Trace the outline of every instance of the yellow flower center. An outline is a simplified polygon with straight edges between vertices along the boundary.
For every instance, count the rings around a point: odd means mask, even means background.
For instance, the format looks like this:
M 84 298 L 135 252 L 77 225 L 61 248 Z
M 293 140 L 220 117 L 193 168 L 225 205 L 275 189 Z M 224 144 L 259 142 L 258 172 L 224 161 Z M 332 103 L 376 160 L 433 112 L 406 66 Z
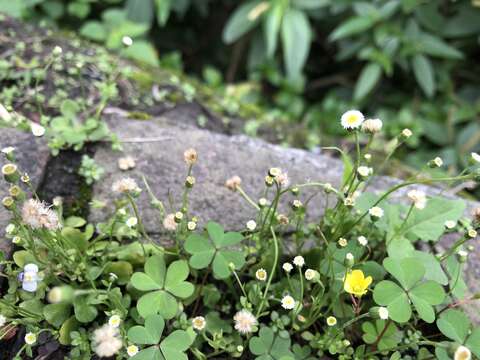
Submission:
M 349 115 L 348 115 L 347 119 L 347 123 L 350 125 L 354 125 L 358 120 L 358 116 L 355 114 L 351 114 Z

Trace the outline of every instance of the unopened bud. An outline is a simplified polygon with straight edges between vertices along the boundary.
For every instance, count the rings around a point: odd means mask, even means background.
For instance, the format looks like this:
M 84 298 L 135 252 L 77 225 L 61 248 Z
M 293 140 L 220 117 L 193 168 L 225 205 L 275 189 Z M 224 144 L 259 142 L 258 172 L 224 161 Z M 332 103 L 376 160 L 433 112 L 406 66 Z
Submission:
M 20 179 L 20 175 L 18 171 L 17 166 L 14 164 L 10 163 L 5 165 L 2 168 L 2 173 L 6 181 L 10 183 L 15 183 Z
M 8 210 L 12 210 L 14 207 L 15 203 L 13 198 L 9 196 L 2 198 L 2 205 Z
M 345 257 L 344 264 L 347 268 L 351 268 L 354 264 L 354 258 L 353 254 L 349 253 L 347 253 Z

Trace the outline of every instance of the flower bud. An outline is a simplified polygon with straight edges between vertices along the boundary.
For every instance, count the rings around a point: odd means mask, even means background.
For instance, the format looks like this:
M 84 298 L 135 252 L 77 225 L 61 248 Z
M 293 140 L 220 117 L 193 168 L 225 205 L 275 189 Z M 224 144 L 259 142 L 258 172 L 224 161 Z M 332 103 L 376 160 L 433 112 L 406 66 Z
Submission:
M 292 206 L 293 210 L 297 210 L 301 209 L 303 205 L 301 201 L 297 199 L 296 199 L 292 202 Z
M 456 255 L 457 259 L 459 263 L 466 263 L 468 259 L 468 252 L 463 250 L 459 250 Z
M 325 183 L 323 187 L 325 193 L 328 194 L 332 192 L 333 192 L 334 188 L 333 187 L 330 183 Z
M 180 223 L 182 221 L 183 217 L 184 216 L 182 212 L 176 212 L 174 216 L 174 219 L 176 223 Z
M 14 162 L 15 160 L 15 154 L 14 152 L 15 148 L 10 146 L 2 149 L 1 151 L 5 156 L 8 161 Z
M 354 258 L 353 254 L 349 253 L 347 253 L 344 260 L 344 265 L 348 268 L 352 268 L 352 267 L 354 264 Z
M 274 183 L 274 178 L 270 176 L 266 176 L 265 179 L 265 183 L 267 187 L 271 187 Z
M 372 318 L 377 319 L 387 320 L 389 316 L 389 314 L 388 309 L 384 307 L 379 307 L 378 306 L 370 308 L 369 313 L 369 314 Z
M 12 197 L 8 196 L 2 199 L 2 203 L 4 207 L 8 210 L 10 210 L 14 209 L 15 205 L 14 199 Z
M 268 200 L 265 198 L 261 198 L 258 200 L 258 204 L 260 208 L 263 208 L 268 205 Z
M 412 136 L 413 134 L 411 130 L 407 128 L 403 130 L 402 131 L 399 137 L 400 137 L 401 140 L 406 140 Z
M 20 175 L 19 173 L 16 165 L 12 163 L 11 163 L 4 165 L 2 168 L 2 173 L 6 181 L 10 183 L 15 183 L 20 179 Z
M 69 286 L 56 286 L 50 290 L 47 296 L 48 301 L 53 304 L 59 303 L 62 302 L 69 302 L 73 300 L 74 296 L 74 290 Z
M 443 166 L 443 161 L 440 157 L 436 157 L 428 162 L 428 166 L 431 168 L 438 168 L 442 166 Z
M 297 195 L 299 194 L 299 188 L 297 187 L 292 187 L 294 188 L 290 188 L 292 189 L 290 190 L 292 194 L 296 196 Z
M 185 181 L 185 186 L 188 188 L 192 188 L 194 186 L 195 182 L 195 178 L 192 176 L 187 176 L 186 180 Z
M 11 197 L 18 200 L 22 200 L 25 198 L 25 194 L 24 193 L 20 187 L 16 185 L 12 185 L 9 189 L 9 193 Z

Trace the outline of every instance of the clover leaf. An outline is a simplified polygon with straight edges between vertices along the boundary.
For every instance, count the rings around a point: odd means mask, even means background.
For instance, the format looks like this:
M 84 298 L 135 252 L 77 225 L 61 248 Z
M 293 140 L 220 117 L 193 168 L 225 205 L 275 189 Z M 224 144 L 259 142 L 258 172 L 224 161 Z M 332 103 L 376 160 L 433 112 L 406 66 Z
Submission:
M 478 357 L 480 357 L 480 328 L 472 329 L 471 323 L 466 315 L 462 311 L 454 309 L 449 309 L 440 316 L 436 323 L 440 331 L 447 337 L 459 344 L 464 345 L 468 348 Z
M 174 317 L 178 310 L 178 303 L 177 298 L 182 299 L 190 297 L 194 291 L 194 285 L 189 282 L 185 281 L 189 274 L 189 270 L 188 263 L 184 260 L 178 260 L 171 263 L 167 269 L 163 255 L 156 255 L 149 258 L 145 264 L 144 272 L 137 272 L 132 275 L 131 282 L 134 287 L 139 290 L 149 292 L 140 297 L 137 303 L 137 309 L 140 315 L 145 318 L 149 315 L 159 313 L 166 319 L 170 319 Z
M 129 340 L 133 343 L 140 345 L 154 345 L 142 350 L 131 358 L 133 360 L 189 360 L 185 352 L 192 344 L 195 338 L 195 334 L 191 328 L 187 331 L 181 330 L 175 330 L 160 342 L 163 331 L 165 327 L 165 322 L 163 317 L 157 314 L 153 314 L 146 317 L 144 326 L 139 325 L 131 327 L 128 331 L 127 335 Z
M 378 320 L 374 323 L 370 322 L 363 322 L 362 327 L 363 333 L 362 338 L 366 344 L 374 344 L 382 333 L 383 334 L 377 344 L 378 350 L 383 350 L 396 347 L 402 338 L 402 333 L 398 331 L 398 328 L 391 322 L 387 323 L 386 321 L 382 320 Z M 385 329 L 386 325 L 388 327 Z
M 262 327 L 259 332 L 259 336 L 252 337 L 249 342 L 249 349 L 252 354 L 257 355 L 256 360 L 279 360 L 288 357 L 294 358 L 294 354 L 290 350 L 290 345 L 291 343 L 290 338 L 284 338 L 275 333 L 270 327 Z
M 189 262 L 191 267 L 195 269 L 202 269 L 208 267 L 211 263 L 214 277 L 218 279 L 224 279 L 231 275 L 229 264 L 232 262 L 237 270 L 241 268 L 245 262 L 245 256 L 243 252 L 239 250 L 228 250 L 228 247 L 239 244 L 243 240 L 243 236 L 239 233 L 235 232 L 225 232 L 221 225 L 210 221 L 207 225 L 208 238 L 198 234 L 193 234 L 188 237 L 185 243 L 185 250 L 192 255 Z
M 411 305 L 412 303 L 420 318 L 431 324 L 435 319 L 435 312 L 433 306 L 441 304 L 445 297 L 444 289 L 437 283 L 431 280 L 423 281 L 426 270 L 421 261 L 415 258 L 408 258 L 398 259 L 386 258 L 383 263 L 385 268 L 400 284 L 387 280 L 382 281 L 378 283 L 373 292 L 373 297 L 376 303 L 388 307 L 390 319 L 402 323 L 408 321 L 411 317 L 412 312 Z

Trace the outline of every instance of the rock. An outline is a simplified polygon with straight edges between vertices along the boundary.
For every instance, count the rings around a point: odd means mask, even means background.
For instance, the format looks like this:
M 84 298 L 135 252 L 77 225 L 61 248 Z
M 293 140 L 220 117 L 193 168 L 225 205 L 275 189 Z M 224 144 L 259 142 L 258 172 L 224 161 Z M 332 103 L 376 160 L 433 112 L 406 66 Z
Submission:
M 243 136 L 228 136 L 179 124 L 173 112 L 163 117 L 145 121 L 131 120 L 116 116 L 107 120 L 111 128 L 123 142 L 123 152 L 114 152 L 106 145 L 98 148 L 95 154 L 95 160 L 106 169 L 103 179 L 94 185 L 93 194 L 94 199 L 107 202 L 107 209 L 91 209 L 90 220 L 94 222 L 106 219 L 112 212 L 112 201 L 114 197 L 111 188 L 113 182 L 123 177 L 133 177 L 143 189 L 142 176 L 144 174 L 154 194 L 167 206 L 168 212 L 179 211 L 186 169 L 182 153 L 189 148 L 194 148 L 198 153 L 198 161 L 193 170 L 196 183 L 190 195 L 190 211 L 200 218 L 200 225 L 209 220 L 216 221 L 233 230 L 244 229 L 245 223 L 254 217 L 256 210 L 237 194 L 225 188 L 225 181 L 233 175 L 239 175 L 242 179 L 242 187 L 255 201 L 263 196 L 264 178 L 269 167 L 278 167 L 287 170 L 291 183 L 302 183 L 310 181 L 328 182 L 336 186 L 340 184 L 342 173 L 342 162 L 325 154 L 315 154 L 302 150 L 286 148 Z M 162 238 L 165 233 L 157 212 L 150 205 L 150 200 L 147 191 L 143 190 L 138 200 L 140 210 L 147 232 L 158 238 Z M 472 293 L 480 291 L 478 283 L 480 264 L 479 253 L 474 253 L 468 261 L 466 274 Z M 369 190 L 380 194 L 401 181 L 387 177 L 374 178 Z M 320 191 L 313 199 L 309 210 L 313 220 L 322 214 L 326 204 L 324 192 Z M 121 171 L 118 167 L 118 159 L 127 155 L 136 158 L 136 167 L 129 171 Z M 442 192 L 443 196 L 456 198 L 443 189 L 429 186 L 414 186 L 433 196 Z M 405 200 L 409 187 L 405 187 L 393 194 L 392 199 L 399 201 Z M 469 307 L 470 314 L 479 324 L 478 307 Z M 466 215 L 470 215 L 473 208 L 480 205 L 475 202 L 467 201 Z M 302 194 L 304 200 L 315 192 L 310 190 Z M 173 208 L 168 205 L 169 196 L 173 201 Z M 444 239 L 438 244 L 444 244 L 449 239 Z M 480 244 L 478 238 L 475 245 Z
M 37 138 L 32 135 L 33 134 L 14 129 L 0 128 L 0 149 L 11 146 L 16 148 L 15 155 L 17 164 L 21 173 L 28 173 L 35 188 L 42 182 L 50 154 L 48 147 L 45 140 L 41 138 Z M 3 235 L 4 230 L 10 220 L 11 214 L 2 207 L 0 211 L 0 230 L 2 233 L 0 243 L 0 250 L 9 255 L 11 248 L 10 240 L 5 238 Z M 7 196 L 9 186 L 2 178 L 2 185 L 0 188 L 0 198 Z M 2 167 L 7 161 L 2 155 Z

